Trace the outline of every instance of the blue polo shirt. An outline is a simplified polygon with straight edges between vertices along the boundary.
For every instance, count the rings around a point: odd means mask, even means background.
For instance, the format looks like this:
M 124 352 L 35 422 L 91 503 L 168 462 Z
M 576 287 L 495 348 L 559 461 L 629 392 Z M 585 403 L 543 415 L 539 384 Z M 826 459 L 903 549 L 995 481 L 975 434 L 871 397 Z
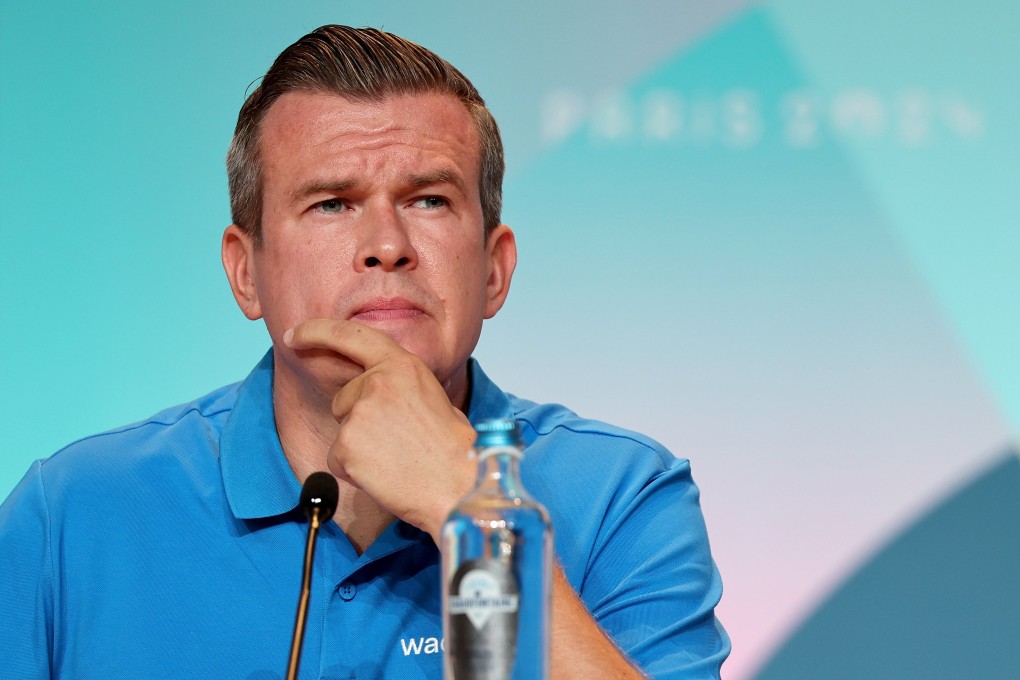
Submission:
M 100 679 L 225 678 L 264 680 L 283 677 L 286 670 L 307 528 L 296 506 L 300 491 L 277 437 L 272 400 L 271 351 L 244 381 L 132 425 L 78 441 L 34 465 L 0 509 L 0 645 L 3 677 Z M 650 676 L 658 678 L 717 678 L 730 643 L 712 613 L 722 591 L 688 464 L 645 437 L 579 417 L 559 405 L 537 405 L 500 391 L 472 360 L 469 419 L 512 417 L 521 421 L 527 449 L 521 472 L 525 486 L 551 512 L 557 555 L 569 580 L 605 630 Z M 328 522 L 319 536 L 300 677 L 340 680 L 442 678 L 442 648 L 439 555 L 429 535 L 397 520 L 360 556 L 337 525 Z

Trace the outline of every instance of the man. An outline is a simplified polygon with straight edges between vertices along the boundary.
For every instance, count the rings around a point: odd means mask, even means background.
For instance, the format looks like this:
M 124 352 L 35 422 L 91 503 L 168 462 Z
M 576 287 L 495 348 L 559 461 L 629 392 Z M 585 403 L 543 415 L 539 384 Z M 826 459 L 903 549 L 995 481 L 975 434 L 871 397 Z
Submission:
M 222 237 L 222 260 L 235 299 L 246 317 L 265 321 L 274 346 L 246 380 L 131 426 L 78 442 L 33 467 L 0 512 L 0 638 L 11 677 L 149 678 L 154 677 L 281 677 L 300 575 L 304 527 L 295 508 L 301 483 L 311 472 L 327 469 L 340 480 L 337 514 L 320 536 L 301 676 L 329 678 L 437 678 L 442 675 L 438 537 L 445 516 L 474 481 L 471 422 L 490 417 L 517 417 L 528 445 L 523 481 L 553 516 L 558 561 L 553 592 L 552 661 L 555 678 L 715 678 L 730 645 L 712 613 L 721 591 L 688 465 L 639 435 L 579 418 L 562 407 L 529 403 L 498 390 L 470 357 L 485 319 L 495 315 L 505 301 L 516 262 L 515 236 L 499 219 L 503 161 L 498 129 L 473 86 L 453 67 L 418 45 L 376 30 L 326 26 L 285 49 L 242 108 L 228 160 L 233 220 Z

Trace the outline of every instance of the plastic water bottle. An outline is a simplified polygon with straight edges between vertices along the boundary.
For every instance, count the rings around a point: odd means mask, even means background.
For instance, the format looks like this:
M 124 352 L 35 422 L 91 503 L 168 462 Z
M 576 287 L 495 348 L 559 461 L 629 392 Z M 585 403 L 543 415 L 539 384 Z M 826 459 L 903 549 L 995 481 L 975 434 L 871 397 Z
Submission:
M 452 511 L 443 528 L 441 539 L 445 651 L 444 676 L 448 680 L 546 680 L 549 664 L 550 603 L 552 584 L 552 533 L 547 510 L 528 495 L 520 482 L 519 465 L 524 455 L 519 426 L 513 419 L 486 420 L 478 424 L 475 451 L 479 473 L 474 488 Z

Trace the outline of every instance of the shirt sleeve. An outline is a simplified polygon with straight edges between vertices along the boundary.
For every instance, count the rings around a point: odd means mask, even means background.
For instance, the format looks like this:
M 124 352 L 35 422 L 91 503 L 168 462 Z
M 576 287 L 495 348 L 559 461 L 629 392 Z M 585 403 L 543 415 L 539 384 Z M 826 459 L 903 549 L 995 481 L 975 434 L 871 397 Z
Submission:
M 49 517 L 41 471 L 41 462 L 36 462 L 0 508 L 0 649 L 4 650 L 3 677 L 31 680 L 51 677 L 50 659 L 53 645 L 52 630 L 54 596 Z
M 711 557 L 707 532 L 699 501 L 699 492 L 692 479 L 688 461 L 669 457 L 665 468 L 649 474 L 646 461 L 622 474 L 627 479 L 621 492 L 606 510 L 597 541 L 578 591 L 596 620 L 624 652 L 649 676 L 658 680 L 718 680 L 721 666 L 730 651 L 730 640 L 713 613 L 722 593 L 721 577 Z

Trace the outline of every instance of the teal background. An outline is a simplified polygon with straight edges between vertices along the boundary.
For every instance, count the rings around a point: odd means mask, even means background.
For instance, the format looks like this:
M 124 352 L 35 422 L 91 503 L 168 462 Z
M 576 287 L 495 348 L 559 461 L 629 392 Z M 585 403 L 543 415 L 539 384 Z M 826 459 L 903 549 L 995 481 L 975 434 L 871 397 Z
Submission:
M 229 219 L 223 159 L 245 91 L 285 45 L 328 21 L 382 27 L 428 45 L 462 69 L 481 90 L 500 122 L 509 154 L 504 217 L 517 231 L 522 256 L 509 304 L 485 331 L 477 355 L 499 384 L 528 398 L 565 402 L 580 412 L 648 432 L 692 462 L 727 592 L 719 613 L 735 641 L 727 678 L 1009 678 L 1016 663 L 998 631 L 1015 630 L 1020 593 L 1010 580 L 1016 566 L 1016 436 L 1020 420 L 1019 207 L 1012 194 L 1020 181 L 1020 92 L 1007 74 L 1019 57 L 1020 8 L 1008 2 L 863 1 L 845 6 L 792 0 L 707 2 L 524 2 L 502 7 L 452 1 L 365 3 L 180 2 L 164 5 L 62 1 L 0 4 L 0 410 L 6 435 L 0 454 L 0 496 L 8 493 L 32 461 L 81 436 L 138 419 L 244 376 L 267 348 L 267 334 L 236 311 L 219 264 L 219 237 Z M 955 643 L 981 659 L 981 673 L 970 676 L 941 656 Z M 871 652 L 868 667 L 850 662 L 861 648 Z

